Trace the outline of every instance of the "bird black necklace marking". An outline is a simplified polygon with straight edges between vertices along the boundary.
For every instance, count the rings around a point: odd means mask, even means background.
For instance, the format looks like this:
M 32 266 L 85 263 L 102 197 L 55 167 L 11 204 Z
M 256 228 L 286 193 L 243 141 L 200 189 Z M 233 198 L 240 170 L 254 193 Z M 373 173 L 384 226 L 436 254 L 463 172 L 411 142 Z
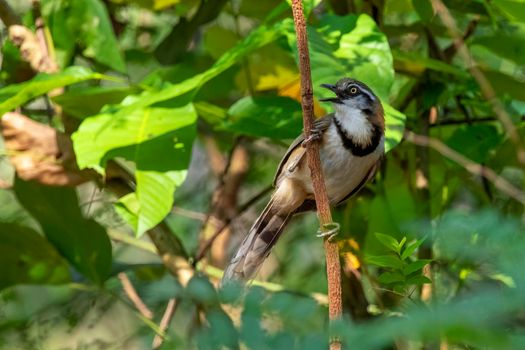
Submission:
M 334 122 L 337 131 L 340 137 L 344 147 L 351 152 L 354 156 L 359 157 L 363 157 L 368 155 L 374 151 L 377 147 L 381 141 L 382 131 L 379 126 L 375 125 L 373 127 L 371 140 L 369 144 L 363 147 L 361 144 L 354 142 L 353 138 L 348 136 L 342 128 L 340 121 L 334 116 Z

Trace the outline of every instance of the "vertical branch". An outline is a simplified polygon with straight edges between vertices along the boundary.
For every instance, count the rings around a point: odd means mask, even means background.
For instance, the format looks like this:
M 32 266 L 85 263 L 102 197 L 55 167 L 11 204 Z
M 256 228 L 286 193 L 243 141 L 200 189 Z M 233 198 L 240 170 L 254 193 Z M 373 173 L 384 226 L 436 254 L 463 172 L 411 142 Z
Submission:
M 292 7 L 297 39 L 298 52 L 299 58 L 299 67 L 301 79 L 301 103 L 302 107 L 305 138 L 309 136 L 312 128 L 314 119 L 313 104 L 313 94 L 306 27 L 302 4 L 302 0 L 292 0 Z M 330 320 L 334 320 L 340 318 L 342 314 L 342 304 L 341 271 L 338 248 L 337 244 L 329 241 L 325 236 L 324 245 L 327 267 L 329 314 Z M 311 174 L 315 198 L 321 227 L 332 222 L 332 219 L 319 154 L 319 146 L 315 143 L 311 143 L 307 150 L 307 159 Z M 341 344 L 339 340 L 333 338 L 330 342 L 330 350 L 341 349 Z

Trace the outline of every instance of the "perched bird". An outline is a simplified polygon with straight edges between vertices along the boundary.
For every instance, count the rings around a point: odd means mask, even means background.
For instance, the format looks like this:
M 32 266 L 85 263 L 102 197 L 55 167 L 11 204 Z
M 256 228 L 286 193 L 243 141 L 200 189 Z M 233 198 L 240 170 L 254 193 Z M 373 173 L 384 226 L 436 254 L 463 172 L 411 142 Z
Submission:
M 278 166 L 274 182 L 275 189 L 268 204 L 253 225 L 224 272 L 223 282 L 230 280 L 246 281 L 253 278 L 281 234 L 284 228 L 294 214 L 315 209 L 314 193 L 309 170 L 305 156 L 307 142 L 319 142 L 320 157 L 328 196 L 331 205 L 336 205 L 346 200 L 364 186 L 374 175 L 384 154 L 384 111 L 379 99 L 368 86 L 361 82 L 350 78 L 343 78 L 334 85 L 326 84 L 320 85 L 335 93 L 335 97 L 320 100 L 333 102 L 335 112 L 315 120 L 311 136 L 306 140 L 303 133 L 292 143 Z

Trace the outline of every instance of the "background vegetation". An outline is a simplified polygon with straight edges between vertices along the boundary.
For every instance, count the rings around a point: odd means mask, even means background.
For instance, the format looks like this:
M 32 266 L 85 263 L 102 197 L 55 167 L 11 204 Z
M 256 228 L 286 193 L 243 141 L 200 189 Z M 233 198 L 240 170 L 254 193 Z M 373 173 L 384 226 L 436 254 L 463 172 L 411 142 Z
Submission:
M 525 46 L 525 2 L 520 0 L 388 0 L 305 0 L 314 87 L 348 76 L 367 82 L 381 98 L 386 109 L 388 154 L 376 181 L 333 214 L 342 227 L 338 240 L 344 272 L 345 319 L 328 328 L 325 269 L 321 240 L 315 237 L 318 223 L 313 213 L 296 218 L 245 295 L 237 286 L 216 290 L 221 269 L 267 200 L 273 175 L 281 155 L 302 127 L 295 33 L 287 0 L 82 0 L 0 1 L 1 28 L 0 123 L 0 348 L 13 349 L 203 348 L 326 349 L 329 334 L 340 336 L 346 349 L 525 349 L 524 220 L 524 184 Z M 315 103 L 318 117 L 331 111 L 331 105 Z M 317 99 L 328 93 L 320 89 L 313 92 Z

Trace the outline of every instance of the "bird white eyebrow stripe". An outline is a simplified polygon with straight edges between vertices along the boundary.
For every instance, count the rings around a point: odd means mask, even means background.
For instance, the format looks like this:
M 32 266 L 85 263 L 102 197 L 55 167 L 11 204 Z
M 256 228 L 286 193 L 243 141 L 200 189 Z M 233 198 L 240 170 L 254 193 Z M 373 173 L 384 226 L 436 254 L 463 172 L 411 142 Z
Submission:
M 375 96 L 372 94 L 366 89 L 364 89 L 364 88 L 354 84 L 353 87 L 355 86 L 356 87 L 362 92 L 368 96 L 371 101 L 375 102 Z

